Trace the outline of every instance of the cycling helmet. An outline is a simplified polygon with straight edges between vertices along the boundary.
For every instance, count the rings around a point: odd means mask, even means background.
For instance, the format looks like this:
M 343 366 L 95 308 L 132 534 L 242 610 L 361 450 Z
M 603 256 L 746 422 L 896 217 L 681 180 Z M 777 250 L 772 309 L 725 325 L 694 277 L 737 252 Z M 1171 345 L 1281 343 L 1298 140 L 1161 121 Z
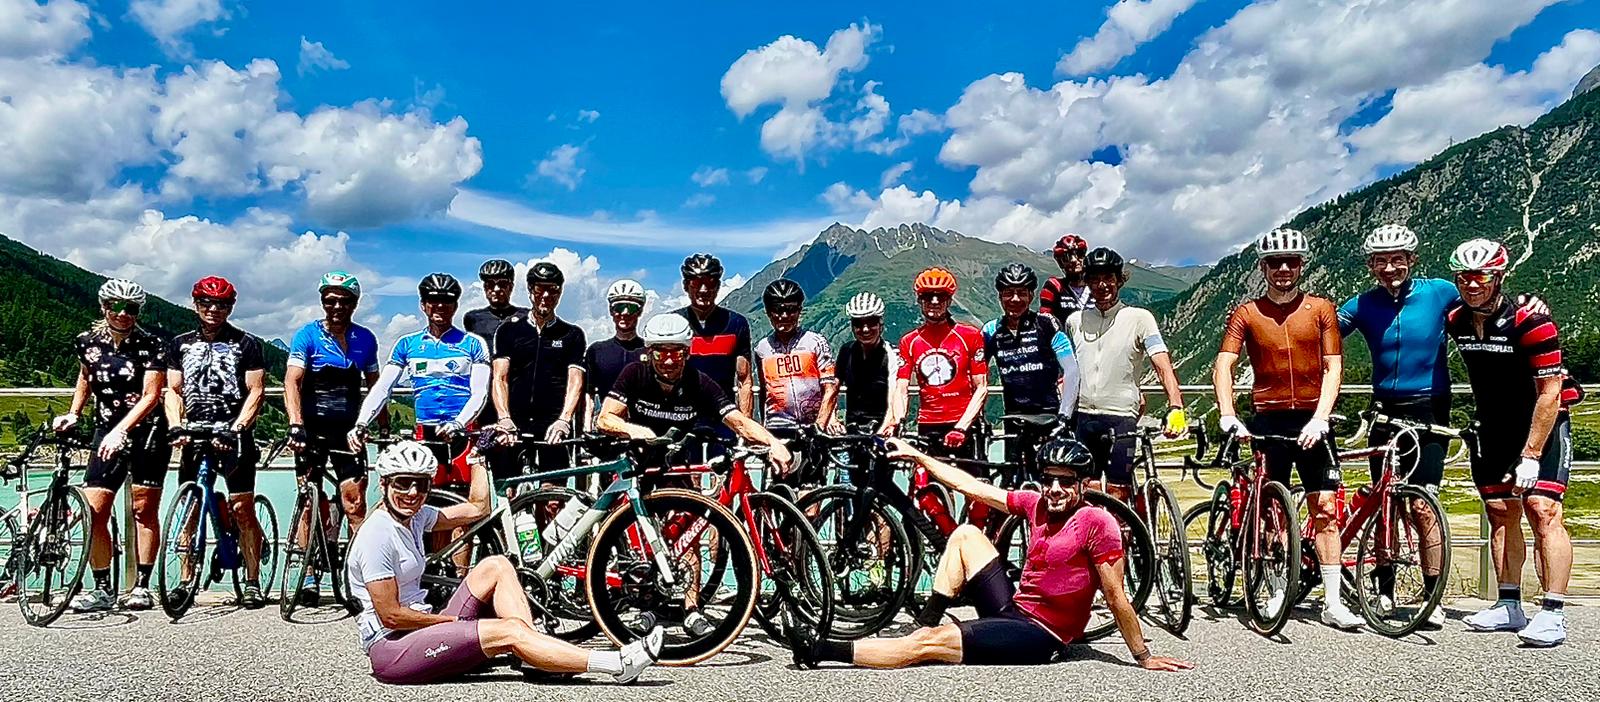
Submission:
M 462 292 L 462 286 L 454 277 L 446 273 L 432 273 L 422 279 L 418 287 L 420 297 L 424 298 L 443 297 L 453 301 L 458 300 Z
M 674 345 L 688 346 L 693 339 L 693 332 L 686 318 L 676 313 L 664 313 L 655 316 L 648 320 L 641 334 L 647 346 Z
M 1469 271 L 1489 271 L 1498 272 L 1505 271 L 1509 262 L 1508 252 L 1502 244 L 1491 240 L 1478 238 L 1467 241 L 1458 246 L 1451 255 L 1449 262 L 1451 270 L 1456 272 Z
M 643 304 L 646 299 L 645 291 L 639 283 L 630 279 L 622 279 L 611 284 L 606 293 L 607 302 L 631 301 Z
M 1295 255 L 1305 258 L 1309 251 L 1305 235 L 1297 230 L 1285 228 L 1274 230 L 1263 236 L 1257 243 L 1257 249 L 1258 259 L 1276 255 Z
M 1015 287 L 1025 287 L 1032 291 L 1038 287 L 1038 279 L 1033 269 L 1024 264 L 1014 262 L 1003 267 L 998 273 L 995 280 L 995 288 L 999 290 Z
M 1406 226 L 1398 224 L 1385 224 L 1371 231 L 1364 241 L 1363 250 L 1365 254 L 1370 255 L 1376 253 L 1400 251 L 1415 252 L 1418 245 L 1418 238 L 1414 232 Z
M 146 301 L 146 294 L 142 287 L 136 283 L 125 279 L 109 279 L 99 288 L 98 297 L 101 304 L 113 301 L 123 301 L 141 305 Z
M 919 295 L 925 292 L 944 292 L 952 295 L 957 292 L 957 278 L 948 270 L 941 267 L 931 267 L 921 272 L 914 280 L 914 292 Z
M 480 267 L 478 274 L 481 280 L 485 281 L 497 279 L 509 279 L 514 277 L 514 269 L 511 263 L 502 259 L 491 259 L 483 263 Z
M 390 478 L 400 476 L 433 476 L 439 466 L 439 460 L 430 449 L 417 441 L 403 440 L 389 446 L 379 453 L 376 460 L 376 472 L 380 478 Z
M 559 286 L 564 284 L 564 275 L 558 266 L 549 262 L 539 262 L 532 265 L 527 272 L 527 281 L 530 286 L 538 284 L 553 284 Z
M 1081 237 L 1075 234 L 1067 234 L 1059 239 L 1055 244 L 1053 248 L 1053 254 L 1059 255 L 1073 251 L 1081 253 L 1087 250 L 1087 242 Z
M 1081 475 L 1086 475 L 1091 471 L 1093 464 L 1093 455 L 1085 445 L 1071 438 L 1062 436 L 1051 439 L 1038 449 L 1036 461 L 1040 468 L 1051 466 L 1065 466 L 1073 468 Z
M 722 264 L 718 258 L 708 253 L 697 253 L 685 258 L 681 266 L 682 277 L 687 278 L 710 276 L 721 278 L 724 271 Z
M 876 294 L 869 292 L 861 292 L 852 297 L 848 302 L 846 306 L 847 315 L 853 319 L 872 318 L 876 317 L 880 318 L 884 315 L 885 307 L 883 302 Z
M 764 308 L 770 309 L 783 304 L 803 304 L 805 299 L 805 293 L 798 284 L 786 278 L 779 278 L 768 285 L 765 289 L 763 295 Z
M 323 275 L 320 280 L 318 289 L 319 293 L 332 289 L 337 289 L 345 291 L 358 298 L 362 295 L 359 281 L 356 277 L 344 271 L 332 271 Z
M 236 300 L 237 292 L 233 285 L 224 278 L 217 276 L 207 276 L 196 282 L 192 290 L 192 298 L 206 298 L 230 301 Z
M 1100 272 L 1111 272 L 1118 275 L 1122 274 L 1124 270 L 1124 259 L 1115 251 L 1107 247 L 1098 247 L 1088 253 L 1085 259 L 1084 266 L 1085 273 Z

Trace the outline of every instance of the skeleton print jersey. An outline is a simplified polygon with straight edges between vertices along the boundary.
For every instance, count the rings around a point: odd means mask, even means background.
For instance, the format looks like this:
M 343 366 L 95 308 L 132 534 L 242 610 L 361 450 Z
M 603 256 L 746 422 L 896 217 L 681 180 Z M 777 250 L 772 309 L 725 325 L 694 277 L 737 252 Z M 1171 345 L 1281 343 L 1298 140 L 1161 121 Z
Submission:
M 244 379 L 246 372 L 265 369 L 264 354 L 259 340 L 231 325 L 225 324 L 210 341 L 203 339 L 199 330 L 187 332 L 174 338 L 170 344 L 167 365 L 170 370 L 182 372 L 182 392 L 186 422 L 228 422 L 238 417 L 246 394 Z

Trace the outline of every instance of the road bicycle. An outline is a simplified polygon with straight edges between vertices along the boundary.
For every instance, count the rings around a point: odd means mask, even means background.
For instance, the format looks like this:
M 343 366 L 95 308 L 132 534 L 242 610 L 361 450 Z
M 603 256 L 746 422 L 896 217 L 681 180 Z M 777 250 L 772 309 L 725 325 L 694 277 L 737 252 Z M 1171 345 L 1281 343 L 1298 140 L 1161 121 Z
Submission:
M 0 517 L 0 583 L 0 594 L 16 597 L 24 619 L 33 626 L 48 626 L 61 616 L 80 589 L 82 575 L 87 565 L 91 536 L 88 504 L 81 487 L 68 484 L 69 474 L 87 464 L 87 454 L 95 448 L 75 433 L 57 433 L 42 424 L 27 438 L 23 452 L 0 467 L 0 480 L 15 480 L 18 503 Z M 120 591 L 120 545 L 115 518 L 109 520 L 112 555 L 112 595 Z M 28 489 L 28 469 L 41 465 L 53 466 L 48 485 L 43 489 Z
M 1131 504 L 1133 510 L 1152 535 L 1154 558 L 1154 591 L 1160 612 L 1160 625 L 1176 635 L 1182 635 L 1192 618 L 1191 571 L 1188 542 L 1183 518 L 1173 491 L 1160 479 L 1155 460 L 1154 438 L 1162 432 L 1159 426 L 1144 424 L 1131 433 L 1109 433 L 1108 442 L 1133 441 L 1138 450 L 1133 462 L 1133 475 L 1142 477 L 1142 482 L 1134 486 Z
M 362 605 L 351 594 L 345 570 L 346 555 L 353 532 L 340 537 L 348 523 L 339 496 L 340 485 L 327 460 L 322 460 L 297 481 L 295 505 L 291 512 L 290 535 L 283 549 L 283 565 L 279 599 L 280 617 L 289 622 L 300 605 L 319 607 L 324 589 L 328 590 L 332 601 L 353 615 L 358 614 Z M 307 445 L 323 446 L 327 454 L 340 454 L 353 457 L 366 473 L 365 452 L 352 452 L 338 448 L 344 437 L 310 436 Z M 289 441 L 287 436 L 280 439 L 267 451 L 260 468 L 264 471 L 286 451 Z

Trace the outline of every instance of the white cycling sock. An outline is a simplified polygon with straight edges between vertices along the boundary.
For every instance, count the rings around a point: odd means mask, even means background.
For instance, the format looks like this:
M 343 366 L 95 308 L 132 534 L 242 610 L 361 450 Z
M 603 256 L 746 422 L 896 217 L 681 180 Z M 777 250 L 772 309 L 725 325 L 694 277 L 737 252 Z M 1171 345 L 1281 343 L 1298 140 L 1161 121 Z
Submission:
M 1321 577 L 1325 591 L 1324 607 L 1342 606 L 1340 595 L 1342 582 L 1341 577 L 1341 566 L 1333 565 L 1322 565 L 1320 569 Z
M 624 670 L 620 652 L 614 651 L 596 651 L 590 653 L 587 665 L 587 672 L 603 673 L 615 676 L 621 674 Z

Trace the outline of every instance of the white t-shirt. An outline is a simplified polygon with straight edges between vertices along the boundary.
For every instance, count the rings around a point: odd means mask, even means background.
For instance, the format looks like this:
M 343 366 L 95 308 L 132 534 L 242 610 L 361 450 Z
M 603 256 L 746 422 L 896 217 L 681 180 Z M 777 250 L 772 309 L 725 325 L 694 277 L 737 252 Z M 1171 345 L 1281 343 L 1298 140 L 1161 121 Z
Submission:
M 363 605 L 357 621 L 363 651 L 390 633 L 380 622 L 366 586 L 368 582 L 391 578 L 396 581 L 400 604 L 418 611 L 431 612 L 432 608 L 425 601 L 425 592 L 421 586 L 426 556 L 423 538 L 437 521 L 440 511 L 426 504 L 405 526 L 397 522 L 386 509 L 378 509 L 363 523 L 349 549 L 347 575 L 353 595 Z
M 1138 383 L 1144 372 L 1143 358 L 1167 351 L 1154 317 L 1149 311 L 1119 303 L 1104 312 L 1092 305 L 1069 315 L 1065 322 L 1065 330 L 1072 343 L 1080 371 L 1080 389 L 1077 410 L 1085 413 L 1132 417 L 1138 417 L 1141 405 Z

